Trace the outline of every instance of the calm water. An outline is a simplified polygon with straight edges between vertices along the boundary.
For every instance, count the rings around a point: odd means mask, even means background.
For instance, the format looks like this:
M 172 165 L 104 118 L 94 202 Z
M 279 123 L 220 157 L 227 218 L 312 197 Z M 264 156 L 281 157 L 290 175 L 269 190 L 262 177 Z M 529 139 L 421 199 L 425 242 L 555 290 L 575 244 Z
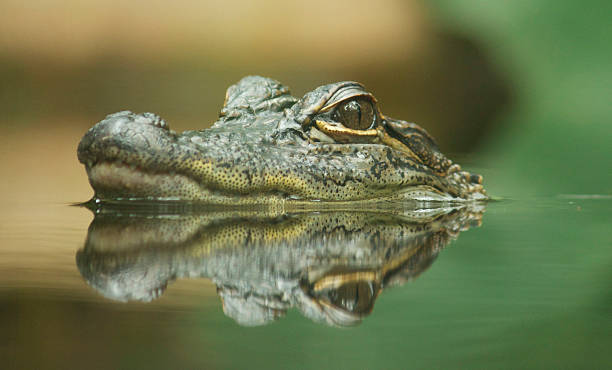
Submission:
M 545 196 L 517 196 L 490 203 L 484 208 L 417 212 L 399 209 L 365 213 L 302 212 L 288 215 L 246 212 L 200 212 L 165 208 L 154 213 L 142 208 L 103 210 L 97 213 L 69 204 L 89 198 L 91 190 L 73 152 L 82 129 L 57 129 L 53 137 L 35 128 L 2 135 L 1 147 L 16 160 L 2 163 L 2 172 L 18 174 L 0 183 L 2 210 L 0 214 L 0 356 L 3 368 L 488 368 L 603 368 L 610 365 L 612 318 L 612 196 L 559 190 Z M 504 194 L 504 182 L 517 194 L 535 192 L 509 168 L 466 165 L 483 173 L 493 193 Z M 55 161 L 40 161 L 52 149 Z
M 0 354 L 9 368 L 226 367 L 304 368 L 507 367 L 604 367 L 609 361 L 612 291 L 612 238 L 609 213 L 612 198 L 567 195 L 549 199 L 507 200 L 489 204 L 485 210 L 450 210 L 415 216 L 412 212 L 378 213 L 306 213 L 281 217 L 228 212 L 153 215 L 142 211 L 105 211 L 94 218 L 87 209 L 60 204 L 22 205 L 24 214 L 42 214 L 40 219 L 2 221 L 1 326 L 4 330 Z M 60 216 L 45 220 L 44 212 Z

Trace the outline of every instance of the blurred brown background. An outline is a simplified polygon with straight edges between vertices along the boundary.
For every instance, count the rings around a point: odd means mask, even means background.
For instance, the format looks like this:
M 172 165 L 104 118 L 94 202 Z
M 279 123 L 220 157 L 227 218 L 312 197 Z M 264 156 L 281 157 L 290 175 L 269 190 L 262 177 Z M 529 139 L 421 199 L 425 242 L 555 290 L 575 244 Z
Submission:
M 162 1 L 42 1 L 29 5 L 19 1 L 9 0 L 0 4 L 0 108 L 3 126 L 43 124 L 48 127 L 72 124 L 84 130 L 109 113 L 124 109 L 155 112 L 163 116 L 176 129 L 205 128 L 216 119 L 227 87 L 248 73 L 273 77 L 289 86 L 297 97 L 322 84 L 343 80 L 356 80 L 365 84 L 378 98 L 385 113 L 391 116 L 419 123 L 430 131 L 447 151 L 470 151 L 509 100 L 509 87 L 477 42 L 436 25 L 427 9 L 418 1 L 323 1 L 295 2 L 273 1 L 185 1 L 177 3 Z M 49 122 L 48 117 L 62 117 L 61 122 Z

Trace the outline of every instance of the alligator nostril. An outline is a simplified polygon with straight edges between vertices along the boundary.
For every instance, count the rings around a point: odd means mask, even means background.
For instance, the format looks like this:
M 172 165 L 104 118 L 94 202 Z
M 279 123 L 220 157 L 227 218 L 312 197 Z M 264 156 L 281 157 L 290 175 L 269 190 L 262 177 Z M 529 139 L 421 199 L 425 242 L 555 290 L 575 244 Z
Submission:
M 150 124 L 157 127 L 167 130 L 169 130 L 169 126 L 164 119 L 163 119 L 159 116 L 155 114 L 147 112 L 138 115 L 134 118 L 134 122 L 142 123 L 146 124 Z

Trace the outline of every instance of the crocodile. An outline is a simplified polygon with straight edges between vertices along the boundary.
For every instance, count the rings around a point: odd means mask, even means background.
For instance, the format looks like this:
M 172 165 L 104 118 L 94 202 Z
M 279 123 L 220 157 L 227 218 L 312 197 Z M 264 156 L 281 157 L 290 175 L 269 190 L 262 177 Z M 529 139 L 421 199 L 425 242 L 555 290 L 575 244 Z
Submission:
M 101 203 L 92 209 L 94 215 L 84 247 L 77 252 L 76 263 L 87 283 L 106 298 L 116 301 L 132 301 L 149 302 L 159 298 L 174 280 L 204 278 L 212 280 L 222 301 L 225 314 L 244 326 L 266 325 L 282 317 L 289 309 L 294 308 L 313 321 L 333 326 L 350 326 L 358 324 L 373 311 L 375 301 L 384 290 L 402 285 L 416 278 L 430 267 L 442 249 L 462 232 L 481 223 L 484 205 L 468 203 L 435 208 L 417 209 L 401 207 L 363 211 L 300 211 L 280 213 L 243 208 L 225 208 L 214 211 L 192 210 L 165 205 L 154 212 L 133 207 L 123 208 Z
M 153 113 L 135 113 L 123 111 L 109 115 L 90 129 L 78 144 L 78 159 L 84 165 L 96 199 L 100 201 L 133 200 L 181 200 L 220 204 L 274 204 L 322 202 L 364 202 L 386 200 L 449 201 L 484 200 L 488 198 L 482 184 L 482 177 L 464 170 L 441 152 L 432 136 L 416 124 L 388 117 L 380 111 L 376 98 L 359 83 L 350 81 L 328 84 L 307 93 L 300 99 L 291 95 L 289 89 L 278 81 L 258 76 L 247 76 L 228 89 L 218 120 L 209 129 L 174 132 L 165 120 Z

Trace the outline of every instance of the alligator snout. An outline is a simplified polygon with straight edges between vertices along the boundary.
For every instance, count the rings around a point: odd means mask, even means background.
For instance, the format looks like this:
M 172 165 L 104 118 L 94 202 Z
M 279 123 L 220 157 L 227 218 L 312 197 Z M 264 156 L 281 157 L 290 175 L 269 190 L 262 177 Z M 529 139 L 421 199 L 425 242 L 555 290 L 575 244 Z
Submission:
M 82 139 L 78 147 L 77 153 L 80 162 L 90 167 L 96 163 L 103 161 L 111 162 L 124 160 L 127 153 L 138 155 L 168 147 L 176 133 L 169 130 L 169 125 L 160 117 L 151 113 L 135 114 L 129 111 L 122 111 L 109 115 L 90 129 Z

